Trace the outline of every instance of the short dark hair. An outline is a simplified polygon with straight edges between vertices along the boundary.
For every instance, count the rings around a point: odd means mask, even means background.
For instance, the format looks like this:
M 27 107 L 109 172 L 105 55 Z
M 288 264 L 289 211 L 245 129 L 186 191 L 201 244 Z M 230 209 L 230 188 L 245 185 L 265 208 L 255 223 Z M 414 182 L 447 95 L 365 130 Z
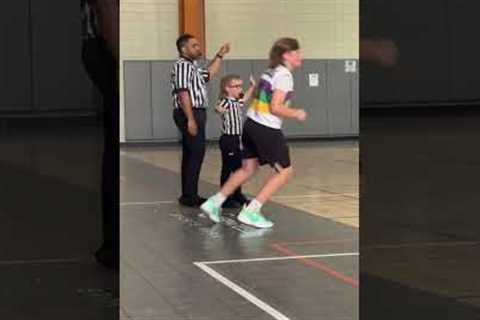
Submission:
M 179 36 L 176 41 L 176 46 L 179 54 L 183 53 L 182 52 L 181 49 L 185 46 L 190 39 L 194 38 L 194 36 L 190 34 L 186 33 Z
M 297 39 L 285 37 L 286 38 L 281 38 L 276 41 L 273 45 L 270 51 L 269 57 L 270 61 L 269 66 L 270 68 L 274 68 L 283 63 L 283 54 L 290 51 L 297 50 L 301 47 Z

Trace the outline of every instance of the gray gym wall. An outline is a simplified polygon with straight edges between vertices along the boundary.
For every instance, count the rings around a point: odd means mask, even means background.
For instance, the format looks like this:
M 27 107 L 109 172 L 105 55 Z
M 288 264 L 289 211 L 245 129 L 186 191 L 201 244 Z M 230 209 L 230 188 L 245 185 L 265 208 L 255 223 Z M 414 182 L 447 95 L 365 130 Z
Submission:
M 347 137 L 358 136 L 359 119 L 358 82 L 358 61 L 355 61 L 357 66 L 356 72 L 345 72 L 345 60 L 305 60 L 302 68 L 294 72 L 295 84 L 295 94 L 293 105 L 306 109 L 309 115 L 307 121 L 301 123 L 291 120 L 287 120 L 284 125 L 284 131 L 287 137 L 291 138 L 310 137 Z M 179 137 L 172 118 L 172 105 L 170 81 L 170 72 L 175 60 L 161 61 L 124 61 L 124 82 L 126 142 L 151 142 L 176 141 Z M 207 127 L 207 139 L 216 140 L 220 135 L 220 118 L 213 110 L 218 96 L 219 80 L 223 74 L 235 73 L 240 75 L 247 87 L 250 73 L 257 79 L 267 66 L 267 60 L 225 60 L 221 73 L 218 77 L 208 84 L 209 104 Z M 310 73 L 318 73 L 320 85 L 309 87 L 309 77 Z
M 0 33 L 1 48 L 0 53 L 0 116 L 8 116 L 12 114 L 55 114 L 97 112 L 101 105 L 101 101 L 97 91 L 89 80 L 82 64 L 81 55 L 81 32 L 80 5 L 79 1 L 49 0 L 47 5 L 44 1 L 24 0 L 17 0 L 8 3 L 8 10 L 0 10 L 0 19 L 2 26 Z M 22 33 L 24 36 L 14 36 Z

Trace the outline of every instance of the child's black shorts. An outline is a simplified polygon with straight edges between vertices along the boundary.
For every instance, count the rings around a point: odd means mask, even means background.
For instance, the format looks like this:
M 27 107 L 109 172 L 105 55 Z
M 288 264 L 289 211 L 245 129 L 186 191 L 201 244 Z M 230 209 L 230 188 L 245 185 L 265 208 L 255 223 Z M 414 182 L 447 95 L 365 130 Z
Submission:
M 268 164 L 278 170 L 276 164 L 281 166 L 281 168 L 287 168 L 291 166 L 289 151 L 283 132 L 279 129 L 274 129 L 263 125 L 248 118 L 245 122 L 242 136 L 243 156 L 244 159 L 258 158 L 260 165 Z

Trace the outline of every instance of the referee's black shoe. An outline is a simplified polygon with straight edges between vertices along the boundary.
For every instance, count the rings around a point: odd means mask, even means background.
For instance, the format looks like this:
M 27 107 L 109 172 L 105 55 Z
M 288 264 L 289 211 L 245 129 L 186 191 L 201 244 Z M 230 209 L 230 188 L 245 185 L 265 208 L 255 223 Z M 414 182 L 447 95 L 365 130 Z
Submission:
M 185 206 L 197 208 L 200 207 L 201 204 L 207 200 L 207 199 L 197 196 L 195 197 L 181 196 L 178 200 L 180 204 Z
M 240 195 L 236 195 L 232 198 L 237 202 L 242 206 L 245 205 L 248 205 L 250 201 L 245 195 L 241 194 Z
M 239 202 L 232 198 L 227 198 L 225 202 L 222 204 L 222 208 L 230 208 L 237 209 L 242 207 L 242 203 L 241 205 Z
M 103 246 L 97 250 L 94 254 L 94 256 L 97 262 L 105 267 L 109 269 L 118 270 L 119 270 L 119 254 L 111 248 L 104 246 L 106 245 L 101 245 Z

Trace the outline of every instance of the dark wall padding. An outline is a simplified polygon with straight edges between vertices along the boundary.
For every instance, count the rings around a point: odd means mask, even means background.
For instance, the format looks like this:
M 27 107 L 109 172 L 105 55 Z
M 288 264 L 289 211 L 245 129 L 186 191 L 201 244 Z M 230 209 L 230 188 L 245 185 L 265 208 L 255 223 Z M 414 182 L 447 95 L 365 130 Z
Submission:
M 364 0 L 361 9 L 361 39 L 379 37 L 393 39 L 399 50 L 398 64 L 392 68 L 384 68 L 367 64 L 362 65 L 360 85 L 362 106 L 420 105 L 468 102 L 476 100 L 480 101 L 480 65 L 476 61 L 480 55 L 480 46 L 476 35 L 480 29 L 480 21 L 476 15 L 480 10 L 480 2 L 471 0 L 432 0 L 414 1 L 410 0 L 393 2 L 380 0 Z
M 8 7 L 0 11 L 0 79 L 0 110 L 1 114 L 10 113 L 29 113 L 81 110 L 94 110 L 99 108 L 100 102 L 98 94 L 89 80 L 83 66 L 81 58 L 81 14 L 79 1 L 49 0 L 47 5 L 44 1 L 24 0 L 17 0 L 9 3 Z

